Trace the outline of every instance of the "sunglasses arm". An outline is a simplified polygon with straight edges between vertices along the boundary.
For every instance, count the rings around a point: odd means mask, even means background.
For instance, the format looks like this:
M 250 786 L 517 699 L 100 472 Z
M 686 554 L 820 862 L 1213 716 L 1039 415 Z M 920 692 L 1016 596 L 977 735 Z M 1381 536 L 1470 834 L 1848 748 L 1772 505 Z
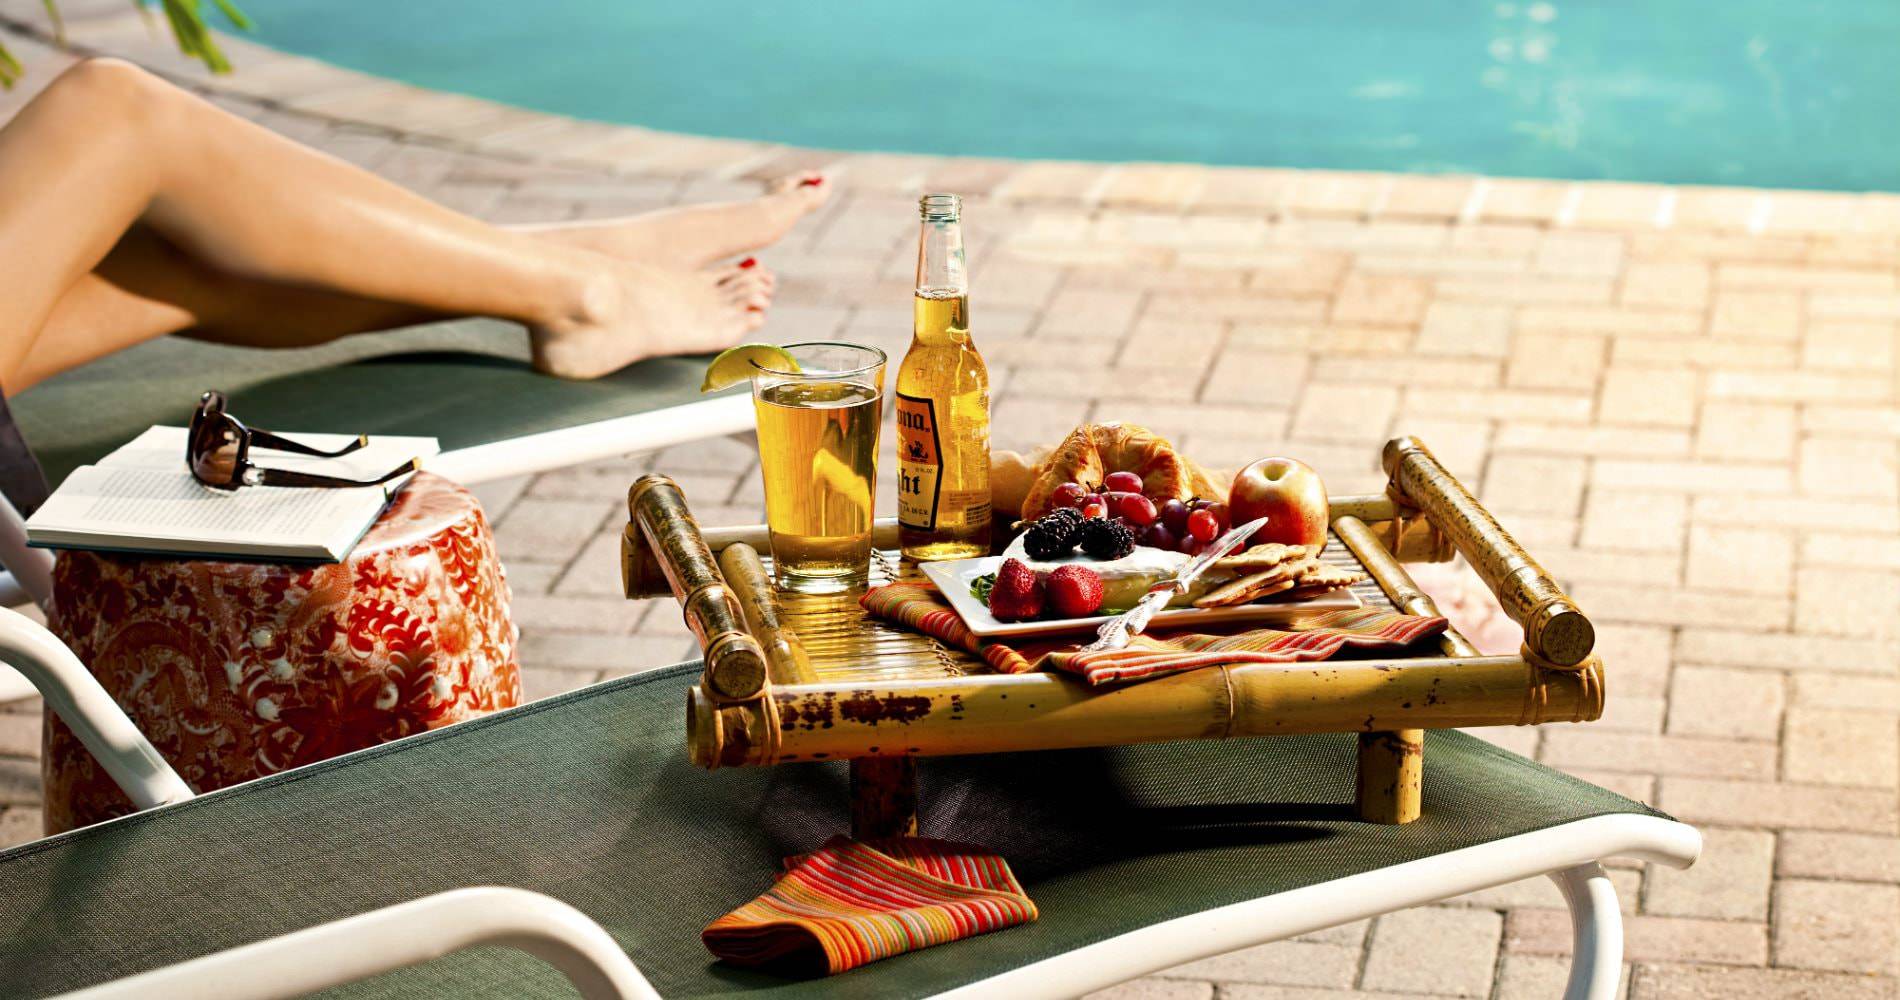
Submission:
M 401 466 L 377 478 L 368 480 L 356 480 L 288 470 L 263 468 L 251 470 L 256 474 L 255 485 L 286 487 L 356 488 L 380 485 L 417 471 L 421 468 L 421 459 L 412 459 Z
M 249 429 L 252 446 L 318 457 L 332 458 L 347 455 L 367 446 L 368 442 L 367 436 L 359 435 L 354 442 L 335 450 L 325 450 L 284 437 L 271 432 L 254 428 Z

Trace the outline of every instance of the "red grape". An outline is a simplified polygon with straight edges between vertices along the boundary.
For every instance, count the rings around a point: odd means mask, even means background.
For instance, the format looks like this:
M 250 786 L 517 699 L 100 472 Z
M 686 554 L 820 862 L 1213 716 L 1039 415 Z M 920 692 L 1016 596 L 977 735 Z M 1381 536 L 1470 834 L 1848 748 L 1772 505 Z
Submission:
M 1141 536 L 1141 540 L 1143 544 L 1159 549 L 1171 551 L 1177 550 L 1180 542 L 1179 537 L 1164 524 L 1157 522 L 1149 526 Z
M 1107 474 L 1103 483 L 1105 490 L 1121 492 L 1139 493 L 1144 486 L 1141 477 L 1135 473 L 1124 471 L 1118 471 Z
M 1194 498 L 1189 501 L 1187 505 L 1190 512 L 1206 509 L 1215 502 L 1204 498 Z
M 1204 541 L 1190 535 L 1181 539 L 1178 550 L 1182 553 L 1191 556 L 1197 555 L 1207 546 Z
M 1185 504 L 1180 499 L 1168 499 L 1161 504 L 1159 512 L 1161 520 L 1170 530 L 1179 535 L 1185 532 L 1187 520 L 1190 512 Z
M 1139 494 L 1125 493 L 1119 495 L 1115 501 L 1116 514 L 1137 526 L 1146 526 L 1154 523 L 1159 514 L 1152 501 Z
M 1084 518 L 1102 518 L 1107 516 L 1107 506 L 1105 500 L 1098 497 L 1090 497 L 1079 506 Z
M 1187 527 L 1190 537 L 1194 538 L 1203 543 L 1211 542 L 1219 533 L 1219 526 L 1218 522 L 1212 513 L 1205 509 L 1195 511 L 1188 516 Z
M 1219 528 L 1224 529 L 1230 526 L 1230 516 L 1228 507 L 1225 503 L 1217 502 L 1211 502 L 1204 510 L 1213 515 Z
M 1073 482 L 1065 482 L 1056 487 L 1052 493 L 1051 502 L 1056 508 L 1073 507 L 1079 506 L 1087 492 L 1081 484 Z

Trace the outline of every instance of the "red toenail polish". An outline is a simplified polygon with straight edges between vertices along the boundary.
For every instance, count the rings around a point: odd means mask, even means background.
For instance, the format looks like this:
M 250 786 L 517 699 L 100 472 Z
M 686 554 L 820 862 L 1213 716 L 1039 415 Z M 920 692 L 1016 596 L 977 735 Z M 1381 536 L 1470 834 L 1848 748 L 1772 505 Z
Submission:
M 800 187 L 807 187 L 818 186 L 823 183 L 823 177 L 817 178 L 809 178 L 800 182 Z
M 748 257 L 739 262 L 738 267 L 742 269 L 748 269 L 756 266 L 757 260 L 752 257 Z
M 761 313 L 764 311 L 763 307 L 757 306 L 747 306 L 747 312 Z

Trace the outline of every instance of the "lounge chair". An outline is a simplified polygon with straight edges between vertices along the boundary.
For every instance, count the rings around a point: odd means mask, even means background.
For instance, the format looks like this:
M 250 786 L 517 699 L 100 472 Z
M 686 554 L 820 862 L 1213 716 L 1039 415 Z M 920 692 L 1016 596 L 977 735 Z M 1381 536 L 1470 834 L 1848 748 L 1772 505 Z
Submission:
M 187 423 L 199 393 L 210 387 L 227 390 L 235 413 L 257 426 L 285 430 L 334 430 L 437 436 L 445 449 L 428 467 L 465 485 L 529 474 L 746 430 L 753 426 L 752 406 L 745 394 L 700 398 L 701 358 L 665 358 L 646 361 L 594 382 L 574 382 L 543 376 L 528 368 L 520 328 L 496 320 L 465 320 L 352 338 L 309 349 L 275 351 L 227 347 L 170 337 L 152 341 L 56 377 L 10 401 L 17 421 L 54 486 L 76 467 L 96 460 L 155 423 Z M 43 606 L 50 592 L 50 554 L 25 547 L 17 511 L 0 503 L 0 605 L 16 605 L 29 598 Z M 26 693 L 0 675 L 0 701 Z
M 0 853 L 0 982 L 17 995 L 278 997 L 350 983 L 334 995 L 368 997 L 697 996 L 1071 996 L 1199 958 L 1546 873 L 1564 889 L 1576 931 L 1568 997 L 1609 998 L 1616 993 L 1623 942 L 1615 892 L 1597 862 L 1620 856 L 1686 867 L 1701 850 L 1698 832 L 1642 805 L 1454 731 L 1429 733 L 1423 817 L 1407 825 L 1366 824 L 1352 818 L 1356 740 L 1345 734 L 925 759 L 923 833 L 983 844 L 1006 856 L 1042 912 L 1036 923 L 891 959 L 827 980 L 784 980 L 715 963 L 697 940 L 705 923 L 763 890 L 783 856 L 809 849 L 847 826 L 845 766 L 821 763 L 705 772 L 690 766 L 681 742 L 681 703 L 702 669 L 697 662 L 662 668 L 193 798 L 62 644 L 25 617 L 0 611 L 0 658 L 27 673 L 145 811 Z

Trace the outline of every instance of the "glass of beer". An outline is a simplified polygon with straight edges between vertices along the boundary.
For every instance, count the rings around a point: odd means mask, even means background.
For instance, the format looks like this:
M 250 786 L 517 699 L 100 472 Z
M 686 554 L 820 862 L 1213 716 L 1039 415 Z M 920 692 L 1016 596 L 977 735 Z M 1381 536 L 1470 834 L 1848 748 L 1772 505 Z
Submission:
M 868 576 L 886 355 L 875 348 L 839 343 L 817 342 L 785 345 L 784 350 L 797 362 L 798 372 L 760 366 L 752 379 L 770 542 L 778 586 L 802 593 L 836 593 L 865 585 Z

